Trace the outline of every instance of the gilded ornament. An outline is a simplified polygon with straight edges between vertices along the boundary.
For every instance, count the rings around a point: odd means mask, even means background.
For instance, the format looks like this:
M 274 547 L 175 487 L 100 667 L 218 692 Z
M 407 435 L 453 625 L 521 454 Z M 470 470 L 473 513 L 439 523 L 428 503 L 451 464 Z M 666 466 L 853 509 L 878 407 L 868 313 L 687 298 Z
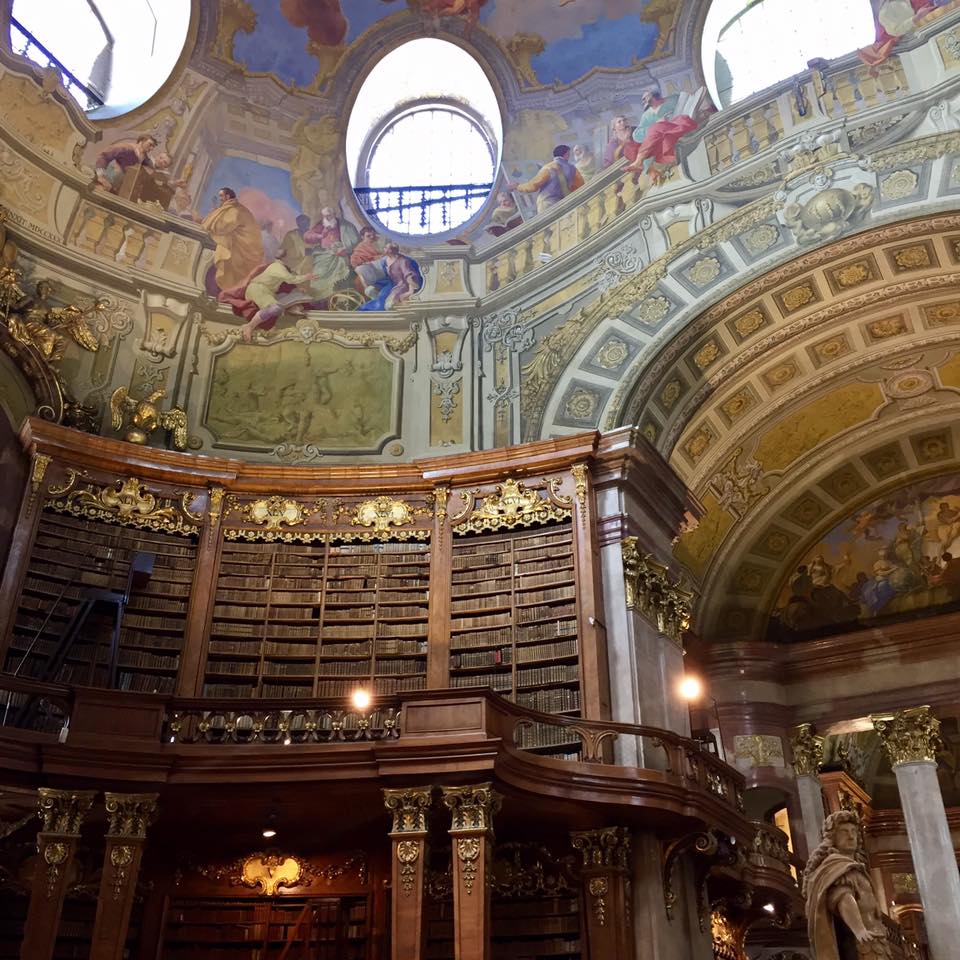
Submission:
M 586 511 L 587 493 L 587 483 L 588 469 L 586 464 L 576 464 L 571 467 L 571 473 L 574 479 L 575 489 L 575 495 L 577 500 L 582 521 Z
M 627 608 L 635 610 L 653 623 L 661 633 L 679 643 L 691 624 L 693 594 L 681 587 L 679 581 L 671 583 L 668 577 L 669 568 L 652 557 L 639 551 L 636 537 L 626 537 L 622 543 L 622 548 Z
M 771 388 L 777 388 L 786 384 L 796 377 L 800 371 L 796 364 L 791 361 L 779 365 L 764 373 L 763 378 Z
M 817 194 L 803 204 L 792 203 L 786 206 L 783 211 L 784 222 L 794 233 L 798 243 L 825 243 L 839 236 L 843 231 L 865 219 L 873 202 L 875 190 L 866 183 L 856 184 L 852 191 L 841 188 L 829 188 Z
M 750 767 L 773 766 L 784 766 L 784 758 L 782 740 L 778 736 L 758 735 L 740 735 L 734 737 L 734 752 L 737 762 L 743 762 Z
M 712 443 L 715 437 L 712 431 L 707 427 L 703 427 L 699 429 L 684 443 L 683 448 L 691 461 L 695 462 L 705 453 Z
M 468 832 L 487 832 L 493 829 L 493 816 L 501 809 L 502 797 L 492 788 L 492 784 L 488 782 L 470 786 L 458 787 L 442 787 L 443 804 L 451 811 L 452 818 L 451 833 Z
M 671 302 L 662 296 L 646 298 L 633 310 L 633 315 L 644 324 L 651 326 L 656 326 L 666 317 L 670 310 Z
M 880 194 L 883 200 L 902 200 L 915 192 L 919 182 L 918 176 L 914 171 L 907 169 L 900 169 L 891 173 L 880 181 Z
M 756 399 L 753 393 L 748 389 L 743 389 L 724 402 L 721 406 L 722 411 L 730 422 L 733 423 L 751 409 L 756 404 Z
M 380 533 L 389 531 L 391 527 L 402 526 L 413 523 L 414 519 L 412 509 L 404 501 L 383 496 L 360 503 L 356 508 L 350 521 L 352 525 L 373 528 L 373 532 Z
M 663 388 L 660 395 L 660 401 L 663 408 L 668 411 L 671 410 L 674 405 L 680 397 L 682 393 L 682 383 L 677 379 L 673 379 L 666 384 Z
M 924 312 L 932 326 L 941 326 L 950 325 L 960 322 L 960 302 L 954 302 L 939 304 L 932 306 L 926 306 L 923 308 Z
M 857 262 L 840 268 L 834 272 L 833 276 L 839 287 L 846 289 L 860 284 L 865 282 L 871 278 L 871 271 L 865 263 L 861 262 Z
M 601 346 L 594 358 L 594 362 L 599 366 L 608 370 L 615 370 L 619 368 L 629 359 L 630 349 L 626 342 L 617 337 L 612 337 Z
M 472 895 L 473 887 L 477 873 L 477 863 L 481 850 L 481 840 L 477 837 L 458 837 L 456 841 L 457 857 L 461 864 L 461 874 L 467 895 Z
M 884 318 L 867 324 L 867 330 L 871 337 L 878 340 L 896 336 L 902 333 L 906 332 L 906 326 L 902 317 L 896 317 Z
M 631 842 L 629 829 L 621 827 L 610 827 L 571 833 L 571 843 L 574 849 L 580 851 L 584 868 L 608 868 L 627 869 L 629 865 Z
M 926 268 L 932 266 L 931 260 L 928 248 L 923 245 L 917 245 L 897 250 L 894 255 L 894 260 L 898 267 L 903 270 L 910 270 Z
M 119 902 L 122 898 L 129 876 L 129 870 L 134 858 L 134 850 L 130 845 L 113 845 L 110 852 L 110 863 L 114 870 L 113 883 L 113 899 Z
M 388 788 L 383 791 L 385 807 L 393 814 L 392 834 L 425 834 L 427 830 L 427 817 L 432 801 L 433 787 L 424 787 L 420 788 Z
M 701 258 L 689 267 L 685 274 L 691 281 L 698 286 L 705 286 L 717 279 L 721 272 L 721 265 L 719 260 L 715 257 L 710 256 Z
M 774 246 L 779 238 L 779 230 L 771 224 L 761 224 L 745 234 L 741 238 L 744 246 L 751 255 L 759 255 Z
M 305 523 L 310 511 L 294 500 L 282 498 L 278 496 L 272 496 L 246 505 L 243 512 L 244 518 L 249 522 L 263 526 L 267 530 L 276 530 L 283 526 L 296 526 Z
M 292 887 L 298 885 L 304 872 L 302 860 L 292 855 L 261 853 L 246 858 L 240 865 L 240 880 L 243 885 L 254 888 L 259 887 L 265 896 L 275 896 L 281 887 Z
M 410 896 L 414 891 L 417 872 L 416 864 L 420 857 L 420 841 L 414 840 L 404 840 L 397 843 L 396 853 L 398 862 L 401 887 L 404 896 Z
M 52 460 L 51 456 L 41 453 L 35 453 L 33 457 L 30 481 L 30 485 L 31 491 L 29 501 L 31 505 L 35 500 L 44 479 L 47 470 Z
M 694 362 L 699 369 L 703 370 L 710 366 L 720 355 L 720 348 L 718 344 L 715 340 L 711 340 L 699 348 L 699 349 L 694 355 Z
M 159 428 L 173 432 L 173 446 L 179 450 L 186 450 L 188 440 L 186 411 L 174 406 L 168 411 L 162 412 L 156 404 L 167 395 L 165 390 L 156 390 L 144 399 L 140 400 L 130 396 L 126 387 L 120 386 L 113 392 L 110 403 L 113 429 L 117 431 L 123 430 L 126 422 L 127 426 L 123 439 L 128 442 L 143 445 L 147 443 L 151 434 Z
M 814 350 L 821 362 L 828 362 L 846 354 L 850 351 L 850 346 L 845 336 L 841 334 L 824 341 L 814 346 Z
M 109 825 L 107 837 L 145 838 L 147 829 L 156 817 L 158 809 L 156 793 L 140 794 L 124 794 L 105 792 L 105 804 Z
M 570 515 L 570 508 L 560 506 L 543 497 L 535 490 L 528 490 L 523 481 L 510 478 L 496 486 L 496 493 L 488 494 L 472 510 L 466 520 L 455 528 L 455 533 L 479 532 L 485 530 L 507 529 L 565 519 Z M 476 493 L 473 500 L 476 504 Z
M 742 338 L 746 338 L 762 327 L 767 324 L 767 319 L 761 308 L 753 308 L 735 319 L 733 325 L 738 335 Z
M 785 307 L 790 311 L 794 311 L 802 307 L 807 305 L 815 300 L 815 294 L 812 288 L 809 284 L 803 284 L 786 291 L 782 296 L 782 301 Z
M 434 506 L 436 520 L 442 528 L 446 522 L 448 515 L 448 501 L 450 492 L 449 487 L 443 486 L 436 488 Z
M 605 898 L 609 889 L 607 878 L 602 876 L 591 877 L 588 884 L 588 889 L 590 896 L 594 898 L 593 908 L 598 925 L 602 927 L 605 925 L 606 907 L 606 902 Z
M 791 749 L 794 769 L 797 776 L 817 776 L 823 762 L 823 754 L 824 738 L 815 734 L 813 724 L 805 723 L 796 727 L 791 742 Z
M 129 477 L 124 480 L 117 480 L 114 487 L 73 490 L 65 499 L 52 501 L 50 505 L 54 510 L 79 516 L 123 523 L 155 530 L 189 535 L 196 532 L 196 526 L 168 501 L 166 506 L 159 506 L 157 499 L 137 477 Z
M 61 872 L 61 868 L 68 858 L 70 849 L 68 845 L 61 841 L 54 841 L 45 843 L 43 850 L 43 857 L 47 867 L 47 896 L 49 900 L 54 897 Z
M 573 419 L 589 421 L 594 419 L 600 403 L 600 395 L 595 391 L 579 387 L 568 397 L 565 406 L 565 415 Z
M 872 717 L 873 724 L 891 764 L 894 768 L 900 764 L 924 762 L 936 763 L 938 749 L 942 748 L 939 720 L 933 715 L 929 706 L 920 706 L 896 712 L 890 715 Z

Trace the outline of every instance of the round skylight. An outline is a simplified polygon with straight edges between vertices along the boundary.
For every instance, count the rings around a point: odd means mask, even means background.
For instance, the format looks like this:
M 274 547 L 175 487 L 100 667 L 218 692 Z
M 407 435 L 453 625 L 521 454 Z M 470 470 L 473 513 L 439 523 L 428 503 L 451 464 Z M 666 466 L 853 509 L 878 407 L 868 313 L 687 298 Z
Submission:
M 703 69 L 711 95 L 718 106 L 726 107 L 787 78 L 805 72 L 809 60 L 834 59 L 872 43 L 877 37 L 871 0 L 760 0 L 751 4 L 745 0 L 713 0 L 706 19 L 701 50 Z
M 45 67 L 54 66 L 59 70 L 65 87 L 94 120 L 122 115 L 147 101 L 166 81 L 183 51 L 190 22 L 191 0 L 14 0 L 11 13 L 11 44 L 14 51 Z
M 502 121 L 496 95 L 483 69 L 466 51 L 448 41 L 421 37 L 392 50 L 371 71 L 358 94 L 347 126 L 346 145 L 348 168 L 357 199 L 370 218 L 389 231 L 402 234 L 442 236 L 461 227 L 478 213 L 491 193 L 500 161 Z

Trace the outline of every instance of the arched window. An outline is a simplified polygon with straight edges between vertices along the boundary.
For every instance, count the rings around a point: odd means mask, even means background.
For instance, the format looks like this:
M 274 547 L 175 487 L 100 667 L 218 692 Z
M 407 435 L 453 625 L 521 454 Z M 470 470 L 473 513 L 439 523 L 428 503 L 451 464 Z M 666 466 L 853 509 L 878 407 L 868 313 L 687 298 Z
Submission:
M 101 119 L 120 115 L 141 105 L 159 89 L 169 76 L 183 49 L 190 21 L 191 0 L 14 0 L 11 13 L 11 43 L 14 51 L 45 67 L 51 65 L 60 70 L 64 85 L 93 119 Z
M 496 96 L 482 68 L 468 53 L 450 42 L 424 37 L 407 43 L 388 53 L 369 73 L 356 99 L 347 128 L 346 152 L 351 181 L 360 204 L 373 220 L 393 233 L 441 236 L 459 228 L 477 214 L 491 193 L 499 164 L 503 125 Z
M 718 106 L 726 107 L 782 80 L 805 71 L 809 61 L 817 58 L 834 59 L 873 43 L 876 33 L 871 0 L 713 0 L 705 22 L 701 52 L 704 72 L 710 92 Z

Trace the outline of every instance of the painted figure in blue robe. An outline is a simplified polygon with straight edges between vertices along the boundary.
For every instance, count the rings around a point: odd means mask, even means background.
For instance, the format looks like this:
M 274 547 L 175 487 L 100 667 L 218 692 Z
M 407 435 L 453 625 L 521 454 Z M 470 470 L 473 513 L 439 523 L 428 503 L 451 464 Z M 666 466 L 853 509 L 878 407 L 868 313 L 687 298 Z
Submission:
M 384 250 L 384 256 L 370 265 L 376 268 L 377 278 L 371 286 L 375 287 L 376 292 L 372 299 L 360 307 L 361 311 L 380 311 L 389 310 L 399 306 L 420 290 L 423 284 L 423 278 L 419 266 L 415 260 L 400 253 L 399 246 L 395 243 L 388 243 Z

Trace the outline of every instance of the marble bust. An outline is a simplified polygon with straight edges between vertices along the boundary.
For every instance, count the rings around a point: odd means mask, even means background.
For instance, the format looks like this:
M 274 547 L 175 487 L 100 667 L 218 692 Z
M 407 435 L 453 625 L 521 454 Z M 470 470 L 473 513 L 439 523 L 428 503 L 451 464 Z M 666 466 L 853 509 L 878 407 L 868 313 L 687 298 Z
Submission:
M 840 811 L 828 816 L 824 824 L 821 843 L 811 854 L 804 873 L 802 890 L 805 901 L 810 943 L 816 960 L 900 960 L 903 954 L 898 944 L 888 938 L 879 903 L 868 872 L 865 853 L 862 846 L 859 817 L 855 812 Z

